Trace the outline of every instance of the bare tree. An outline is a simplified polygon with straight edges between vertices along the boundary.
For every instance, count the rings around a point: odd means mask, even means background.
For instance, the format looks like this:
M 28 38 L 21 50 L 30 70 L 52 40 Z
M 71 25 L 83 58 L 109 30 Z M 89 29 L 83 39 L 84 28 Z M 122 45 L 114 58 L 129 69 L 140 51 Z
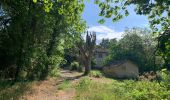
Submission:
M 88 30 L 86 36 L 86 40 L 84 43 L 82 38 L 81 40 L 78 44 L 78 47 L 80 51 L 80 57 L 81 61 L 85 68 L 85 72 L 84 73 L 85 75 L 89 74 L 89 73 L 91 69 L 91 61 L 94 54 L 94 50 L 96 42 L 96 35 L 93 31 L 93 33 L 89 33 Z

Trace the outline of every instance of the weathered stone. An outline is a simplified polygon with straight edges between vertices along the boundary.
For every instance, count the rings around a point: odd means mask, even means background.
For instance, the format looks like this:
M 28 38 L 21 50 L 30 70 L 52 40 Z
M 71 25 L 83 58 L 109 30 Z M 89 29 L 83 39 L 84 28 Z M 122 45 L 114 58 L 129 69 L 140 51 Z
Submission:
M 118 78 L 137 78 L 139 74 L 138 67 L 137 65 L 132 62 L 128 60 L 124 60 L 126 61 L 120 61 L 113 64 L 109 66 L 103 68 L 104 73 L 107 75 L 111 77 Z

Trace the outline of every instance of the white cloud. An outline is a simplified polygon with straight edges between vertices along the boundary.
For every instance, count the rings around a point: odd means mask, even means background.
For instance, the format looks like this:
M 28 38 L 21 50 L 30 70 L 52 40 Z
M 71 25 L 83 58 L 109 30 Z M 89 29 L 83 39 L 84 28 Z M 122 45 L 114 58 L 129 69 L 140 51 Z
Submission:
M 102 41 L 100 40 L 104 38 L 111 39 L 115 38 L 120 39 L 123 33 L 124 32 L 117 32 L 113 29 L 110 28 L 106 26 L 93 26 L 89 28 L 88 31 L 92 32 L 96 32 L 97 38 L 97 42 L 98 42 Z

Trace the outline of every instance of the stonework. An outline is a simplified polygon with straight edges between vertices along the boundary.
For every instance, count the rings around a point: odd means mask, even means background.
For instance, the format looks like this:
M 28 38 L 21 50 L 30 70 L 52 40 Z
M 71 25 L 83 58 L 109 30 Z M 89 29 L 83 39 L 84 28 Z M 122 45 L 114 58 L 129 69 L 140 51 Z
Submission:
M 109 66 L 103 68 L 104 73 L 109 76 L 111 77 L 118 78 L 137 78 L 139 74 L 138 67 L 137 65 L 136 65 L 132 62 L 128 60 L 124 61 L 122 61 L 118 63 L 113 64 Z

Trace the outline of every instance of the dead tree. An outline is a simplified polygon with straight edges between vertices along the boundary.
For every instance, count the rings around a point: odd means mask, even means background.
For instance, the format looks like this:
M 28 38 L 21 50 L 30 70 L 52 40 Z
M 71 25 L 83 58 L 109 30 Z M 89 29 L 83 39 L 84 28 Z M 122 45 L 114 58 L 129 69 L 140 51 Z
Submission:
M 85 72 L 84 73 L 85 75 L 89 74 L 89 73 L 91 69 L 91 61 L 94 54 L 94 50 L 96 42 L 96 34 L 94 33 L 89 33 L 87 30 L 86 39 L 84 43 L 82 38 L 81 40 L 78 44 L 79 52 L 80 50 L 79 54 L 80 52 L 80 57 L 81 61 L 85 68 Z

